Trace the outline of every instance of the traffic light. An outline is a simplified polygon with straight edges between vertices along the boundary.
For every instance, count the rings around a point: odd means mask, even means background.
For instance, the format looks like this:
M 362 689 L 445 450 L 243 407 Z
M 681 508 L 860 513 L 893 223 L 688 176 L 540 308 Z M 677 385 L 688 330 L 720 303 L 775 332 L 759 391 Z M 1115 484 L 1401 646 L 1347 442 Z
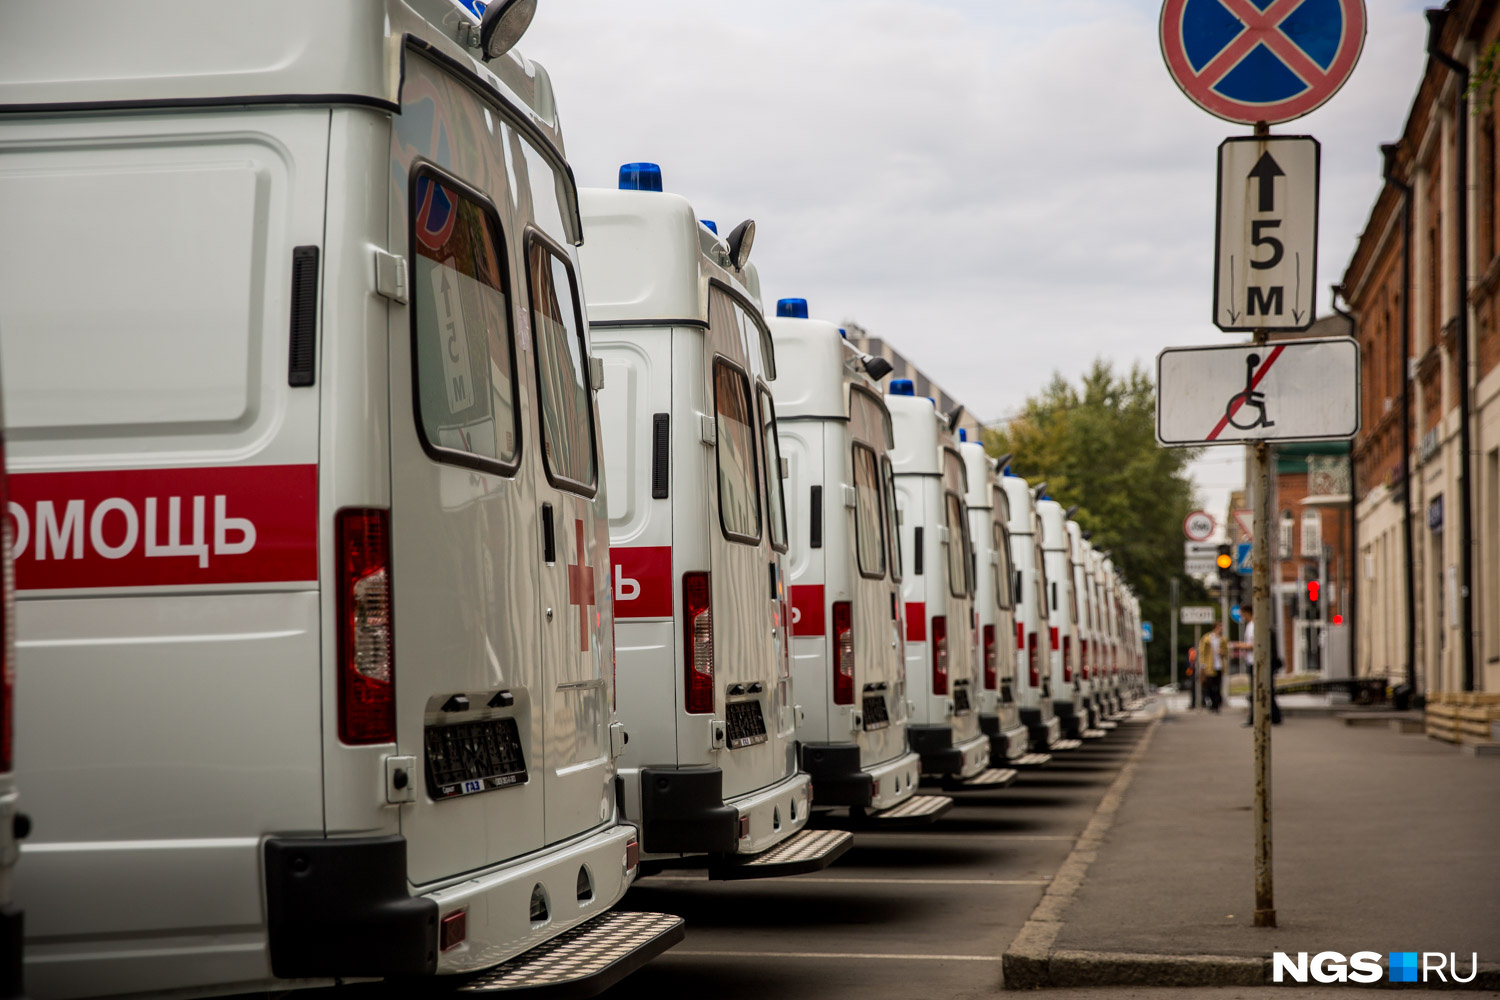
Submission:
M 1315 620 L 1320 618 L 1319 600 L 1320 596 L 1320 583 L 1316 580 L 1308 580 L 1305 587 L 1306 603 L 1305 602 L 1306 618 Z
M 1218 548 L 1216 563 L 1220 580 L 1227 582 L 1235 576 L 1233 565 L 1234 561 L 1232 546 L 1228 544 L 1220 544 Z

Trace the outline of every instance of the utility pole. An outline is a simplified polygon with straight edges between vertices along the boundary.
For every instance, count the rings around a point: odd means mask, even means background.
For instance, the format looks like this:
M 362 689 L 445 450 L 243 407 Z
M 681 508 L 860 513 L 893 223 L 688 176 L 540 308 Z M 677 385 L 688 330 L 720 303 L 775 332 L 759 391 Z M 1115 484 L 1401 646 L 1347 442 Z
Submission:
M 1174 577 L 1169 580 L 1170 606 L 1170 681 L 1172 689 L 1176 690 L 1178 675 L 1177 663 L 1178 651 L 1178 620 L 1179 616 L 1178 605 L 1178 578 Z
M 1252 550 L 1252 604 L 1254 621 L 1260 623 L 1253 634 L 1251 691 L 1254 705 L 1254 742 L 1255 908 L 1253 922 L 1256 927 L 1276 927 L 1273 884 L 1270 747 L 1271 735 L 1270 705 L 1272 689 L 1270 627 L 1270 548 L 1271 504 L 1270 443 L 1263 440 L 1254 444 L 1254 458 Z M 1262 346 L 1268 342 L 1268 330 L 1259 327 L 1254 333 L 1254 343 Z M 1255 135 L 1261 139 L 1269 137 L 1269 127 L 1264 121 L 1255 124 Z

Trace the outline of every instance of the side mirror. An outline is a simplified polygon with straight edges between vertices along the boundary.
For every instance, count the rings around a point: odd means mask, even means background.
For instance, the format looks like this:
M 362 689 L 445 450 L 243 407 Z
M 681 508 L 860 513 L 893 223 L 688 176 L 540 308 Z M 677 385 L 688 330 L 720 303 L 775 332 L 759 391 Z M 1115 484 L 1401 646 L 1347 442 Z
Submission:
M 753 245 L 755 233 L 755 224 L 753 220 L 746 220 L 733 229 L 729 235 L 728 240 L 730 261 L 736 271 L 742 271 L 748 262 Z
M 486 8 L 481 20 L 479 38 L 482 57 L 486 62 L 505 54 L 516 44 L 529 27 L 536 13 L 536 0 L 495 0 Z

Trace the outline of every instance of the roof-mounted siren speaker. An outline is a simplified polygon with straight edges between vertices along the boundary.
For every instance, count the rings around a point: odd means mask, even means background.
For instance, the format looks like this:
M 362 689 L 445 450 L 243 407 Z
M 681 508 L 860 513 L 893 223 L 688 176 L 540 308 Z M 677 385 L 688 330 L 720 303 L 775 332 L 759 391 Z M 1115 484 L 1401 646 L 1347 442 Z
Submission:
M 1073 519 L 1080 509 L 1080 505 L 1075 504 L 1068 508 L 1065 513 L 1065 518 L 1069 520 Z
M 877 382 L 883 379 L 893 371 L 893 366 L 886 358 L 866 355 L 863 359 L 864 369 L 867 375 Z
M 1048 485 L 1047 481 L 1043 481 L 1034 488 L 1033 492 L 1034 500 L 1039 501 L 1045 498 Z
M 1005 475 L 1011 460 L 1013 457 L 1013 453 L 1008 453 L 995 459 L 994 466 L 997 475 Z
M 743 271 L 749 259 L 753 246 L 755 234 L 755 221 L 747 219 L 733 229 L 727 239 L 729 250 L 730 261 L 736 271 Z
M 958 423 L 965 411 L 965 407 L 961 404 L 956 406 L 944 416 L 948 429 L 951 432 L 957 429 Z
M 480 24 L 479 41 L 483 60 L 487 62 L 503 55 L 513 48 L 529 27 L 536 13 L 536 0 L 494 0 L 485 9 Z
M 1091 541 L 1093 534 L 1092 530 L 1082 531 L 1081 536 L 1084 541 Z

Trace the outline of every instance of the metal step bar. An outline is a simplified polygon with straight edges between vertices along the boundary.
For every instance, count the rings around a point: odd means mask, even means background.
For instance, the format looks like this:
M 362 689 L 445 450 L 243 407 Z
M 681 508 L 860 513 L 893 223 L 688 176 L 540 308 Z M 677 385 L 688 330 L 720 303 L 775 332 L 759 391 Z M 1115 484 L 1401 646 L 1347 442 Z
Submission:
M 458 987 L 458 992 L 496 993 L 533 998 L 591 997 L 605 990 L 685 938 L 685 923 L 681 917 L 662 913 L 609 911 L 474 977 Z
M 1075 750 L 1081 747 L 1081 741 L 1076 739 L 1060 739 L 1050 743 L 1049 750 L 1054 752 Z
M 988 790 L 1007 787 L 1016 780 L 1018 773 L 1012 768 L 988 768 L 968 778 L 949 777 L 943 782 L 944 789 L 955 791 Z
M 803 874 L 821 870 L 843 855 L 853 845 L 853 834 L 847 831 L 827 829 L 803 829 L 786 840 L 762 853 L 751 856 L 719 855 L 709 867 L 709 878 L 713 880 L 735 880 Z

